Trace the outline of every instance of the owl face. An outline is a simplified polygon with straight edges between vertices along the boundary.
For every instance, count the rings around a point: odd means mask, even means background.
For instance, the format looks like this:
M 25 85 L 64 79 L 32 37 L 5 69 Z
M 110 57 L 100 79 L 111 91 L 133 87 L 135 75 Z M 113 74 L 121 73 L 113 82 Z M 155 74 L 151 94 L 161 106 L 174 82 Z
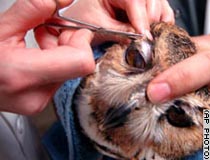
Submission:
M 210 100 L 210 95 L 209 88 L 204 87 L 197 91 L 183 96 L 165 103 L 159 104 L 152 104 L 148 99 L 146 93 L 148 83 L 157 75 L 164 70 L 178 62 L 196 53 L 196 48 L 185 31 L 175 26 L 164 23 L 157 23 L 151 26 L 151 30 L 154 38 L 153 41 L 143 38 L 132 41 L 130 44 L 124 45 L 116 44 L 109 48 L 102 58 L 97 60 L 97 64 L 95 73 L 84 78 L 79 90 L 76 95 L 75 101 L 76 113 L 79 119 L 80 125 L 85 135 L 92 141 L 94 145 L 100 152 L 113 158 L 126 159 L 144 159 L 148 160 L 155 159 L 175 159 L 192 153 L 202 147 L 202 121 L 203 109 L 209 108 Z

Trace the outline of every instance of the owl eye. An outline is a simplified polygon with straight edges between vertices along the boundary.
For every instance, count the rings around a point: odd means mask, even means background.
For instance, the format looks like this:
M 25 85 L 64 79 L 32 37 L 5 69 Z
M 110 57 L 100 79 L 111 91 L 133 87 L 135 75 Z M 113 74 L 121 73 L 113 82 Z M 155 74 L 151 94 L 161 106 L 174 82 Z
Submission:
M 130 47 L 126 50 L 125 56 L 125 60 L 126 62 L 129 66 L 141 69 L 144 69 L 146 67 L 146 63 L 141 53 L 136 48 Z
M 194 123 L 191 117 L 185 113 L 185 111 L 179 107 L 175 106 L 171 106 L 167 111 L 166 117 L 167 117 L 168 122 L 172 125 L 176 127 L 182 127 L 180 128 L 189 127 L 193 125 L 194 125 Z

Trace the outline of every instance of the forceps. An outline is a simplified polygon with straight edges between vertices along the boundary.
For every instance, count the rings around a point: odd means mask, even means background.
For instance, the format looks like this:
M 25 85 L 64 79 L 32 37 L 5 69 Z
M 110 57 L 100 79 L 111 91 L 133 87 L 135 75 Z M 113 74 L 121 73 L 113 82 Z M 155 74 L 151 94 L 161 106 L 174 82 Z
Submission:
M 97 33 L 104 34 L 109 34 L 116 35 L 131 39 L 138 39 L 136 38 L 141 37 L 145 36 L 143 34 L 139 34 L 131 32 L 127 32 L 114 30 L 105 28 L 92 24 L 88 23 L 72 18 L 66 17 L 60 13 L 60 10 L 58 8 L 58 2 L 57 4 L 57 8 L 55 12 L 55 17 L 57 21 L 46 22 L 43 24 L 41 25 L 49 27 L 54 27 L 58 29 L 87 29 Z M 60 23 L 63 21 L 64 22 L 69 22 L 75 24 L 75 25 L 64 24 Z

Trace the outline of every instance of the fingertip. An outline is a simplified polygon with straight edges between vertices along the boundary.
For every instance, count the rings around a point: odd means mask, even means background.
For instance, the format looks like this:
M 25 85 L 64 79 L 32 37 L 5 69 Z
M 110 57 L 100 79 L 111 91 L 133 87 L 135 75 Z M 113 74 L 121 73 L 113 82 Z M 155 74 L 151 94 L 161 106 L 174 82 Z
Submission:
M 171 90 L 170 86 L 166 83 L 164 82 L 160 82 L 162 83 L 153 83 L 149 84 L 148 88 L 147 89 L 147 94 L 148 98 L 152 103 L 156 104 L 166 102 L 168 99 L 169 101 L 169 99 L 171 95 Z
M 143 33 L 146 31 L 144 30 L 149 30 L 150 26 L 149 24 L 147 12 L 146 7 L 146 2 L 144 1 L 133 1 L 133 3 L 127 3 L 126 8 L 125 8 L 130 22 L 134 28 L 135 28 L 138 33 Z
M 162 15 L 161 20 L 167 23 L 174 24 L 175 24 L 175 20 L 173 11 L 169 12 L 165 14 Z
M 169 1 L 163 0 L 162 5 L 162 9 L 163 11 L 161 16 L 161 20 L 168 23 L 175 24 L 175 17 L 173 9 L 171 8 L 168 2 Z
M 149 40 L 153 40 L 153 38 L 151 32 L 149 30 L 145 30 L 144 35 L 145 33 L 145 35 Z
M 81 64 L 82 67 L 80 67 L 84 69 L 81 69 L 81 75 L 87 75 L 93 73 L 95 69 L 95 62 L 92 54 L 91 56 L 85 53 L 85 56 L 83 56 L 87 58 L 83 58 Z
M 149 29 L 140 29 L 143 30 L 139 33 L 144 34 L 142 35 L 150 40 L 153 40 L 153 37 Z

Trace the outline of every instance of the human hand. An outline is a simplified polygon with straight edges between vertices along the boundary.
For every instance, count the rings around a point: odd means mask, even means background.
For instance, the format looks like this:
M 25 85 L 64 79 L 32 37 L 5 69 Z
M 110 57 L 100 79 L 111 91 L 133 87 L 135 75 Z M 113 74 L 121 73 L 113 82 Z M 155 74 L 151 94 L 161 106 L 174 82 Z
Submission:
M 169 5 L 167 0 L 135 0 L 131 1 L 125 0 L 80 0 L 66 11 L 65 15 L 74 18 L 106 28 L 110 28 L 115 30 L 126 31 L 134 31 L 134 27 L 136 32 L 145 34 L 147 37 L 151 38 L 150 29 L 150 25 L 152 22 L 163 21 L 167 22 L 174 23 L 174 15 L 172 10 Z M 108 40 L 119 40 L 119 37 L 115 37 L 106 35 L 107 36 L 96 37 L 94 45 Z M 82 12 L 78 12 L 79 9 Z
M 51 17 L 56 8 L 55 0 L 33 0 L 27 1 L 21 0 L 17 0 L 13 6 L 4 13 L 0 15 L 0 23 L 1 27 L 0 32 L 0 74 L 1 72 L 0 81 L 0 110 L 24 114 L 32 114 L 41 111 L 46 105 L 54 93 L 61 83 L 68 79 L 88 74 L 94 70 L 95 65 L 90 44 L 90 42 L 93 36 L 91 32 L 87 30 L 71 31 L 65 31 L 59 35 L 55 36 L 48 33 L 44 27 L 36 29 L 36 37 L 39 42 L 42 49 L 35 48 L 31 49 L 26 48 L 26 45 L 24 39 L 26 32 L 42 23 L 47 19 Z M 59 4 L 63 6 L 70 3 L 70 0 L 59 0 Z
M 207 36 L 201 36 L 192 38 L 192 39 L 195 43 L 197 48 L 197 54 L 171 67 L 159 75 L 151 82 L 150 83 L 148 87 L 147 94 L 150 100 L 154 103 L 160 103 L 178 97 L 196 90 L 204 86 L 210 86 L 210 48 L 209 43 L 210 39 L 210 35 L 205 35 Z

